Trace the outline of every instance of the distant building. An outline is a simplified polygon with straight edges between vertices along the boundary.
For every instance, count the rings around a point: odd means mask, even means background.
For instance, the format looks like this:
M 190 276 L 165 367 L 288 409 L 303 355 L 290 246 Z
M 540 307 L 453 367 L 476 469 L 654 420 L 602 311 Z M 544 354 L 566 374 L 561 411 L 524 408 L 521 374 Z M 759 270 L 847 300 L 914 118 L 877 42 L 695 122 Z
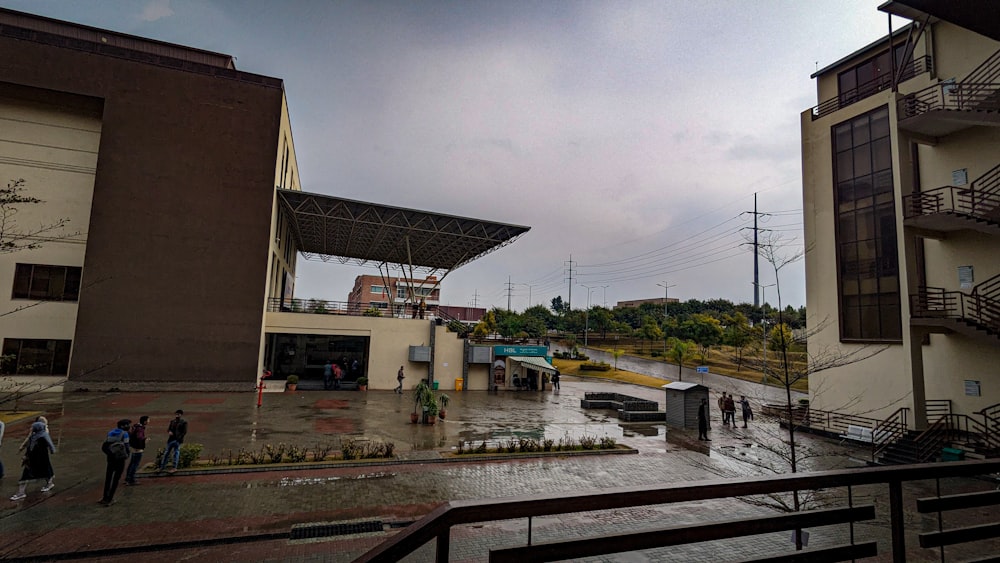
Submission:
M 1000 30 L 984 28 L 982 17 L 963 18 L 957 3 L 920 3 L 937 17 L 901 2 L 887 2 L 879 9 L 912 20 L 910 24 L 816 72 L 818 105 L 801 113 L 801 128 L 807 307 L 811 329 L 809 351 L 826 351 L 844 358 L 882 348 L 881 353 L 867 359 L 810 375 L 810 407 L 878 418 L 888 417 L 901 408 L 911 410 L 910 423 L 919 429 L 934 421 L 928 411 L 977 417 L 1000 400 L 1000 321 L 1000 151 Z
M 615 308 L 636 308 L 643 304 L 657 304 L 662 306 L 666 303 L 677 303 L 680 301 L 675 298 L 665 298 L 661 297 L 659 298 L 653 298 L 632 300 L 620 301 L 615 305 Z
M 348 309 L 352 311 L 373 308 L 382 309 L 388 317 L 390 308 L 395 312 L 390 316 L 403 317 L 412 317 L 422 301 L 425 306 L 425 314 L 429 314 L 440 305 L 440 286 L 436 275 L 421 279 L 413 279 L 397 277 L 385 278 L 373 275 L 356 276 L 354 287 L 348 297 Z
M 440 305 L 436 309 L 442 317 L 450 318 L 469 323 L 478 323 L 485 315 L 487 311 L 485 308 L 467 307 Z

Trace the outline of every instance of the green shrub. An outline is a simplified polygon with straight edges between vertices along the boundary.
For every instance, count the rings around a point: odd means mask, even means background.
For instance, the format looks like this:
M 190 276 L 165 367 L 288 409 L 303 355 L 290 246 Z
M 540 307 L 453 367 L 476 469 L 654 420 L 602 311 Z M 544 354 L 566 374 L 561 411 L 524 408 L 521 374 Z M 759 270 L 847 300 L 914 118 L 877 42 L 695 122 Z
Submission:
M 190 467 L 200 456 L 204 445 L 196 443 L 186 443 L 181 445 L 180 451 L 179 468 L 185 468 Z
M 609 371 L 612 369 L 611 365 L 603 362 L 588 362 L 581 364 L 579 369 L 582 371 Z

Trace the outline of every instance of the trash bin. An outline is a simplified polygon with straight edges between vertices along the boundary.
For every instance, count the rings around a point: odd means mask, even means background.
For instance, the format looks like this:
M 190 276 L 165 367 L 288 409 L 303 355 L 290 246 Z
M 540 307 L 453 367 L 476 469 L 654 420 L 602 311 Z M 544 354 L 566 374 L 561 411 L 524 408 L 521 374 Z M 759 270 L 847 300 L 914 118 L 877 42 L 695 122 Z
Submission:
M 432 385 L 432 389 L 434 390 L 438 390 L 439 388 L 439 382 L 437 381 L 433 381 Z
M 454 389 L 457 391 L 462 391 L 463 389 L 463 379 L 459 378 L 458 378 L 456 379 L 455 380 L 455 384 Z
M 942 448 L 941 459 L 943 461 L 960 461 L 964 459 L 965 452 L 963 450 L 952 448 L 946 447 Z

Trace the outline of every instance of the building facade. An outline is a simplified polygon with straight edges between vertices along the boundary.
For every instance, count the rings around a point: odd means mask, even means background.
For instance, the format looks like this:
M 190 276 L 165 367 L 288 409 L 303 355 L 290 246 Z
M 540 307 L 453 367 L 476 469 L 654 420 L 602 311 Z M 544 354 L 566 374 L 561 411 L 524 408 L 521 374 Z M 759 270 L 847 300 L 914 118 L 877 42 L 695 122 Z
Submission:
M 1000 403 L 1000 262 L 1000 102 L 1000 42 L 940 18 L 902 10 L 913 22 L 815 73 L 819 105 L 801 113 L 803 192 L 811 368 L 822 371 L 810 374 L 811 407 L 883 419 L 902 407 L 910 410 L 912 426 L 926 426 L 928 411 L 973 414 Z M 897 3 L 889 2 L 881 8 L 892 11 Z
M 292 236 L 283 236 L 275 199 L 276 186 L 297 190 L 299 181 L 282 80 L 238 71 L 229 56 L 0 9 L 0 151 L 0 182 L 4 185 L 23 179 L 24 194 L 42 201 L 18 206 L 15 229 L 4 232 L 4 242 L 16 233 L 29 233 L 33 245 L 0 255 L 0 307 L 17 313 L 0 318 L 6 373 L 67 375 L 80 388 L 108 381 L 127 388 L 132 383 L 167 388 L 174 382 L 184 382 L 184 387 L 243 388 L 256 377 L 263 352 L 264 297 L 279 295 L 294 276 L 295 250 Z M 30 235 L 36 224 L 55 228 Z
M 399 277 L 386 277 L 371 275 L 362 275 L 355 278 L 354 286 L 348 297 L 348 309 L 353 311 L 374 308 L 379 310 L 385 315 L 400 317 L 408 317 L 419 316 L 421 303 L 424 303 L 424 315 L 432 315 L 440 303 L 440 285 L 436 275 L 420 279 L 414 279 Z

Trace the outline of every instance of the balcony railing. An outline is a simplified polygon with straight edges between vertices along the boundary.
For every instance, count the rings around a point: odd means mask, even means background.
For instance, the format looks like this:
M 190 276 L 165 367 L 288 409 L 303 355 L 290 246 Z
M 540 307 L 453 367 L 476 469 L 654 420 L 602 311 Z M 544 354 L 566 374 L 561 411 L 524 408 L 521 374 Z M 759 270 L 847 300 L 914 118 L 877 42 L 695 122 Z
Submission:
M 313 299 L 299 299 L 269 298 L 267 304 L 267 312 L 284 312 L 318 314 L 356 316 L 377 316 L 401 318 L 420 318 L 419 306 L 409 303 L 396 302 L 384 308 L 374 308 L 380 313 L 377 315 L 372 313 L 373 307 L 369 304 L 362 304 L 337 301 Z M 437 319 L 436 303 L 427 303 L 423 319 Z
M 963 111 L 1000 111 L 1000 83 L 954 83 L 942 82 L 906 96 L 899 100 L 897 108 L 900 121 L 934 111 L 940 110 Z
M 842 92 L 836 97 L 823 102 L 812 109 L 812 120 L 817 119 L 862 100 L 891 87 L 892 83 L 892 76 L 887 74 L 878 77 L 853 89 Z M 902 69 L 900 83 L 923 73 L 928 72 L 932 69 L 932 60 L 930 56 L 923 56 L 915 59 Z
M 916 318 L 929 319 L 951 319 L 971 322 L 990 331 L 995 335 L 1000 334 L 1000 301 L 990 296 L 977 293 L 966 294 L 960 291 L 949 291 L 943 288 L 935 287 L 921 287 L 918 293 L 911 296 L 911 315 Z
M 903 485 L 912 481 L 989 475 L 1000 472 L 1000 460 L 991 460 L 774 475 L 744 479 L 598 490 L 573 494 L 536 495 L 447 503 L 356 560 L 360 562 L 397 562 L 433 540 L 436 562 L 449 561 L 453 528 L 460 527 L 463 541 L 472 542 L 483 527 L 465 525 L 504 521 L 507 532 L 502 545 L 496 545 L 489 551 L 489 561 L 525 562 L 563 560 L 706 542 L 808 528 L 814 529 L 812 543 L 818 546 L 794 559 L 778 552 L 756 561 L 837 561 L 882 555 L 882 560 L 905 561 L 911 556 L 933 556 L 906 543 L 907 532 L 919 531 L 919 548 L 940 548 L 943 561 L 943 546 L 1000 536 L 1000 525 L 995 521 L 1000 511 L 983 509 L 979 520 L 964 520 L 960 526 L 943 529 L 943 513 L 960 508 L 996 506 L 1000 500 L 992 485 L 982 484 L 961 489 L 961 494 L 936 494 L 928 498 L 904 500 Z M 705 503 L 715 499 L 725 500 L 731 509 L 709 512 L 711 521 L 670 526 L 636 522 L 623 523 L 616 534 L 579 537 L 571 533 L 539 543 L 532 535 L 535 518 L 593 511 L 610 511 L 649 506 L 693 502 Z M 822 509 L 809 509 L 787 514 L 755 514 L 736 517 L 737 498 L 822 490 L 828 501 Z M 859 541 L 855 523 L 876 520 L 889 523 L 883 536 Z M 711 544 L 699 546 L 699 554 L 718 547 L 728 560 L 734 556 L 731 542 L 724 546 Z M 861 498 L 870 499 L 873 493 L 889 497 L 886 503 L 859 504 Z M 859 486 L 884 486 L 861 496 Z M 937 515 L 937 519 L 913 517 L 912 512 Z M 514 519 L 524 519 L 524 528 L 516 529 Z M 912 529 L 924 522 L 937 522 L 919 530 Z M 891 555 L 879 551 L 880 543 L 882 549 L 891 548 Z
M 971 188 L 951 186 L 946 186 L 904 196 L 903 209 L 905 218 L 910 218 L 941 213 L 956 213 L 975 217 L 990 218 L 1000 205 L 1000 193 L 992 193 Z

